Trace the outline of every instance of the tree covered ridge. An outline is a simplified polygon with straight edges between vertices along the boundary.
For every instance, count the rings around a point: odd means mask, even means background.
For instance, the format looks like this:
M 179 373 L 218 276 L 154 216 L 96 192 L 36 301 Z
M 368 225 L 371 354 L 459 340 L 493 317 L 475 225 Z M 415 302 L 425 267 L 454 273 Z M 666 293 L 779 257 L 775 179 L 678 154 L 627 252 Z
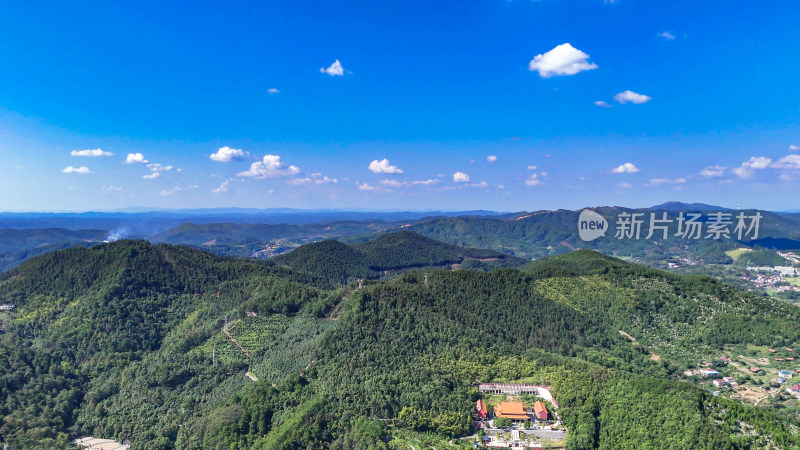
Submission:
M 272 258 L 270 262 L 278 266 L 287 266 L 298 271 L 311 273 L 324 277 L 336 287 L 358 279 L 378 278 L 413 269 L 459 265 L 471 269 L 484 270 L 502 267 L 515 267 L 521 265 L 526 261 L 501 252 L 484 249 L 461 247 L 442 243 L 410 231 L 401 231 L 383 234 L 368 242 L 351 245 L 332 240 L 327 240 L 302 246 L 288 253 Z

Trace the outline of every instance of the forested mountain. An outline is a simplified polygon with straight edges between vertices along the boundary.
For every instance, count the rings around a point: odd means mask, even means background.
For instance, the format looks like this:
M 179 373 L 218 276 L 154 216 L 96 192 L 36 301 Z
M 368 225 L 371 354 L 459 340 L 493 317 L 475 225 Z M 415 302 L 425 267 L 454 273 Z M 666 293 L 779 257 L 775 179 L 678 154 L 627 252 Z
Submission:
M 341 285 L 360 278 L 377 278 L 415 268 L 450 267 L 485 270 L 502 267 L 515 267 L 524 264 L 525 260 L 500 252 L 484 249 L 460 247 L 439 242 L 409 231 L 401 231 L 381 235 L 369 242 L 352 245 L 347 245 L 337 241 L 328 240 L 302 246 L 290 252 L 271 259 L 269 263 L 281 266 L 287 266 L 297 271 L 308 272 L 324 277 L 334 285 Z
M 408 433 L 428 433 L 448 439 L 470 433 L 477 381 L 524 381 L 549 385 L 560 405 L 570 448 L 708 448 L 791 448 L 800 444 L 796 424 L 772 411 L 721 398 L 676 378 L 691 360 L 715 357 L 723 349 L 742 344 L 800 345 L 800 314 L 790 306 L 722 285 L 708 278 L 678 276 L 633 265 L 589 251 L 575 252 L 513 268 L 484 271 L 436 269 L 403 273 L 388 279 L 330 289 L 330 276 L 305 257 L 320 258 L 320 267 L 336 264 L 367 271 L 452 264 L 453 258 L 493 258 L 486 250 L 458 249 L 405 232 L 350 247 L 331 240 L 303 248 L 284 264 L 222 258 L 185 247 L 126 241 L 54 252 L 34 259 L 0 276 L 0 303 L 16 304 L 14 311 L 0 313 L 0 440 L 13 448 L 70 448 L 69 437 L 89 435 L 130 441 L 133 449 L 193 449 L 408 448 L 399 440 Z
M 699 239 L 684 239 L 675 237 L 678 225 L 676 219 L 678 213 L 673 206 L 665 209 L 634 209 L 615 207 L 601 207 L 592 209 L 608 220 L 609 227 L 603 238 L 587 242 L 578 236 L 578 220 L 580 211 L 561 210 L 524 213 L 511 218 L 477 217 L 461 217 L 439 218 L 414 224 L 409 229 L 431 238 L 452 244 L 494 249 L 530 259 L 568 252 L 574 249 L 589 249 L 619 256 L 633 257 L 643 260 L 665 260 L 672 256 L 686 256 L 708 263 L 731 263 L 732 259 L 726 255 L 724 251 L 743 246 L 763 246 L 765 238 L 783 238 L 790 242 L 800 238 L 800 219 L 791 215 L 760 211 L 759 239 L 751 243 L 749 238 L 740 243 L 735 239 L 716 240 L 703 238 Z M 615 239 L 614 224 L 618 215 L 623 214 L 642 213 L 644 222 L 640 239 Z M 672 221 L 669 226 L 668 239 L 664 240 L 659 232 L 647 240 L 650 213 L 657 214 L 658 219 L 665 212 Z M 681 211 L 708 213 L 705 209 Z M 701 222 L 706 224 L 709 218 L 703 215 Z M 743 211 L 749 215 L 754 215 L 756 210 Z
M 83 230 L 71 230 L 60 228 L 46 228 L 44 229 L 0 229 L 0 272 L 8 270 L 28 259 L 46 253 L 78 245 L 86 246 L 102 242 L 108 235 L 108 231 L 91 229 Z

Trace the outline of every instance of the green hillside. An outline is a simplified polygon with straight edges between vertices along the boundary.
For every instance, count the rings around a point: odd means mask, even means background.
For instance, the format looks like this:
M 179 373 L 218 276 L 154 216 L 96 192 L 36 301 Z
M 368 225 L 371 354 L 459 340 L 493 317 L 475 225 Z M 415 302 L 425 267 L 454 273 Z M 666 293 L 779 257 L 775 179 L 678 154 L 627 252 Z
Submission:
M 369 242 L 351 245 L 329 240 L 302 246 L 290 252 L 271 259 L 271 263 L 278 266 L 287 266 L 298 271 L 311 273 L 324 277 L 334 285 L 342 285 L 359 278 L 377 278 L 389 274 L 394 274 L 411 269 L 419 268 L 463 266 L 470 269 L 489 269 L 501 267 L 514 267 L 523 264 L 524 260 L 500 252 L 484 249 L 468 248 L 445 244 L 408 231 L 401 231 L 381 235 Z
M 330 290 L 327 272 L 316 270 L 334 263 L 359 269 L 423 267 L 457 258 L 491 259 L 485 250 L 457 249 L 404 232 L 355 247 L 329 241 L 299 249 L 294 262 L 312 264 L 301 271 L 264 262 L 224 259 L 190 248 L 129 241 L 55 252 L 27 262 L 0 277 L 0 302 L 17 305 L 12 313 L 0 313 L 0 438 L 12 448 L 71 448 L 70 438 L 87 435 L 131 441 L 131 449 L 192 449 L 409 448 L 402 440 L 421 435 L 444 448 L 451 437 L 471 434 L 477 381 L 522 381 L 548 385 L 560 404 L 569 448 L 792 448 L 800 443 L 794 416 L 773 408 L 758 408 L 720 397 L 679 378 L 681 371 L 700 360 L 714 358 L 724 349 L 762 345 L 800 347 L 800 310 L 728 287 L 705 277 L 683 277 L 628 264 L 593 252 L 576 252 L 531 263 L 519 270 L 417 270 L 355 288 L 354 284 Z

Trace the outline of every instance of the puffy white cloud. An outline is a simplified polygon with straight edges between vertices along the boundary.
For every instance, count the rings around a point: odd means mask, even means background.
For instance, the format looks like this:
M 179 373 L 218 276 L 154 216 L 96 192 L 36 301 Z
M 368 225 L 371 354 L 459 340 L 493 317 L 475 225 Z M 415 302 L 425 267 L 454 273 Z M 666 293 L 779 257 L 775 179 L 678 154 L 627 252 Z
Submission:
M 613 108 L 613 105 L 611 105 L 604 101 L 600 100 L 594 102 L 595 105 L 600 107 L 607 108 Z
M 453 174 L 453 181 L 457 183 L 465 183 L 470 181 L 470 176 L 467 174 L 463 172 L 458 171 Z
M 321 73 L 326 73 L 332 76 L 344 76 L 344 70 L 342 65 L 337 58 L 334 63 L 329 66 L 330 67 L 324 68 L 324 67 L 319 69 Z
M 369 170 L 375 173 L 385 173 L 389 174 L 400 173 L 404 172 L 396 166 L 390 164 L 389 160 L 384 158 L 382 161 L 375 160 L 370 163 L 368 167 Z
M 77 150 L 71 150 L 71 156 L 90 157 L 113 156 L 113 153 L 105 151 L 99 148 L 95 149 Z
M 365 182 L 364 183 L 358 184 L 357 185 L 359 190 L 366 191 L 375 191 L 380 189 Z
M 492 163 L 497 161 L 498 160 L 497 156 L 493 155 L 490 155 L 486 156 L 486 161 Z
M 525 184 L 528 186 L 535 186 L 539 185 L 543 183 L 541 179 L 539 178 L 539 174 L 535 173 L 533 173 L 526 179 Z
M 128 153 L 126 159 L 125 164 L 146 164 L 150 162 L 145 159 L 144 158 L 142 153 Z
M 682 184 L 687 182 L 687 179 L 683 177 L 679 177 L 681 178 L 672 179 L 666 178 L 656 178 L 650 179 L 650 183 L 654 185 L 669 184 Z
M 153 172 L 149 174 L 143 175 L 143 179 L 156 179 L 161 177 L 161 172 Z
M 618 187 L 625 189 L 629 189 L 633 187 L 630 183 L 625 182 L 615 185 Z
M 596 64 L 588 62 L 589 55 L 575 48 L 569 43 L 564 43 L 543 54 L 536 55 L 529 63 L 529 71 L 538 71 L 541 78 L 547 78 L 557 75 L 561 76 L 568 75 L 573 75 L 582 71 L 591 70 L 598 68 Z
M 789 150 L 792 151 L 800 151 L 800 146 L 794 145 L 789 145 Z
M 627 162 L 611 170 L 612 173 L 636 173 L 640 171 L 635 165 L 629 162 Z
M 627 90 L 617 94 L 613 97 L 615 101 L 621 104 L 630 103 L 638 104 L 642 104 L 647 102 L 651 100 L 651 97 L 647 96 L 648 95 L 639 94 L 629 90 Z
M 704 169 L 700 172 L 700 175 L 706 177 L 721 177 L 726 169 L 726 167 L 718 165 L 709 166 Z
M 266 91 L 270 94 L 277 94 L 281 92 L 276 88 L 271 88 Z
M 237 176 L 244 177 L 252 177 L 257 179 L 272 178 L 276 178 L 286 176 L 291 176 L 300 173 L 300 169 L 293 165 L 288 165 L 281 160 L 280 156 L 267 154 L 263 157 L 262 161 L 252 163 L 249 170 L 238 173 Z
M 530 165 L 526 168 L 528 168 L 528 170 L 536 170 L 537 168 L 538 167 L 534 165 Z
M 221 162 L 229 162 L 233 160 L 241 160 L 245 155 L 247 153 L 240 149 L 234 149 L 227 146 L 218 149 L 218 151 L 210 155 L 210 159 L 214 161 Z
M 83 166 L 79 167 L 68 166 L 62 170 L 62 173 L 67 174 L 87 174 L 91 173 L 91 170 L 87 167 Z
M 784 157 L 776 161 L 771 167 L 781 169 L 800 169 L 800 154 L 792 154 Z
M 213 193 L 223 193 L 228 191 L 229 190 L 229 186 L 230 180 L 225 180 L 216 188 L 211 191 Z
M 111 185 L 102 187 L 103 192 L 121 191 L 122 189 L 122 187 Z
M 673 40 L 677 37 L 671 32 L 669 31 L 665 31 L 663 32 L 658 34 L 657 36 L 664 38 L 666 40 Z
M 741 178 L 750 178 L 753 174 L 754 170 L 760 170 L 768 168 L 772 164 L 772 160 L 770 158 L 762 157 L 752 157 L 747 161 L 743 162 L 740 167 L 732 169 L 734 174 Z

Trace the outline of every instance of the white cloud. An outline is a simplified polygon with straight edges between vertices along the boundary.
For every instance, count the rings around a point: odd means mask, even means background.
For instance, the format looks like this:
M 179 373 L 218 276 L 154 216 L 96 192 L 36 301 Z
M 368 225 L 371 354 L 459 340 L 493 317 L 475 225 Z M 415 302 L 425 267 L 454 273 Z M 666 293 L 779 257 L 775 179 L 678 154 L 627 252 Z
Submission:
M 762 157 L 752 157 L 747 161 L 743 162 L 741 166 L 737 168 L 732 169 L 734 174 L 741 178 L 748 178 L 752 176 L 754 170 L 758 170 L 765 169 L 771 165 L 772 161 L 770 158 Z
M 320 178 L 317 178 L 313 181 L 317 184 L 326 184 L 330 183 L 337 184 L 339 180 L 335 178 L 331 178 L 327 176 L 324 176 Z
M 640 171 L 635 165 L 629 162 L 627 162 L 611 170 L 612 173 L 636 173 Z
M 271 88 L 266 91 L 270 94 L 277 94 L 281 92 L 276 88 Z
M 541 179 L 539 178 L 539 174 L 535 173 L 533 173 L 526 179 L 525 184 L 528 186 L 535 186 L 539 185 L 543 183 Z
M 471 177 L 467 174 L 463 172 L 458 171 L 453 174 L 453 178 L 454 182 L 458 183 L 462 183 L 469 182 Z
M 404 181 L 400 181 L 389 179 L 385 179 L 380 182 L 383 184 L 397 188 L 412 186 L 420 186 L 418 185 L 427 186 L 437 184 L 439 183 L 439 180 L 433 179 L 422 180 Z
M 595 105 L 600 107 L 607 108 L 613 108 L 613 105 L 611 105 L 604 101 L 600 100 L 594 102 Z
M 488 183 L 485 181 L 480 181 L 482 182 L 477 182 L 469 184 L 468 186 L 471 187 L 484 187 L 488 186 Z
M 240 149 L 235 149 L 225 146 L 226 147 L 219 148 L 217 152 L 211 154 L 210 157 L 213 161 L 222 162 L 229 162 L 233 160 L 241 160 L 245 155 L 247 153 Z
M 84 166 L 78 167 L 68 166 L 62 170 L 62 173 L 66 174 L 70 174 L 74 173 L 79 174 L 87 174 L 91 173 L 91 172 L 89 168 Z
M 332 76 L 344 76 L 344 70 L 342 65 L 337 58 L 334 63 L 327 68 L 323 68 L 325 67 L 319 69 L 321 73 L 326 73 Z
M 654 185 L 669 184 L 682 184 L 687 182 L 687 179 L 683 177 L 679 177 L 681 178 L 672 179 L 664 178 L 658 178 L 650 179 L 650 183 Z
M 536 170 L 537 168 L 538 167 L 534 165 L 530 165 L 526 168 L 528 168 L 528 170 Z
M 307 178 L 296 178 L 288 181 L 287 184 L 292 185 L 306 185 L 311 183 L 312 182 L 311 178 L 305 177 Z
M 598 68 L 596 64 L 587 62 L 589 55 L 575 48 L 570 43 L 564 43 L 543 54 L 536 55 L 529 63 L 529 71 L 538 71 L 541 78 L 548 78 L 555 75 L 573 75 L 582 71 L 591 70 Z
M 152 172 L 161 172 L 170 171 L 174 168 L 170 164 L 165 166 L 158 163 L 151 163 L 147 165 L 148 169 Z
M 129 153 L 126 158 L 125 164 L 146 164 L 150 161 L 145 160 L 142 153 Z
M 789 150 L 792 151 L 800 151 L 800 146 L 794 145 L 789 145 Z
M 704 169 L 700 172 L 700 175 L 706 177 L 721 177 L 726 169 L 726 167 L 718 165 L 709 166 Z
M 159 195 L 166 196 L 170 196 L 175 194 L 183 190 L 181 187 L 176 185 L 176 186 L 170 189 L 161 191 Z
M 792 154 L 783 157 L 770 166 L 774 168 L 785 169 L 800 169 L 800 154 Z
M 624 104 L 630 102 L 636 104 L 642 104 L 647 102 L 651 100 L 651 97 L 647 96 L 648 95 L 639 94 L 629 90 L 627 90 L 617 94 L 612 98 L 619 103 Z
M 246 171 L 236 174 L 241 177 L 252 177 L 257 179 L 272 178 L 276 178 L 286 176 L 291 176 L 300 173 L 300 169 L 298 167 L 284 163 L 278 155 L 265 155 L 262 161 L 252 163 L 250 169 Z
M 102 187 L 102 190 L 106 192 L 119 191 L 123 190 L 122 189 L 121 187 L 112 185 L 110 185 L 108 186 Z
M 143 179 L 156 179 L 161 177 L 161 173 L 159 172 L 152 172 L 152 173 L 144 175 L 143 174 Z
M 380 189 L 365 182 L 364 183 L 358 184 L 357 185 L 359 190 L 366 191 L 375 191 Z
M 223 193 L 228 191 L 229 190 L 229 186 L 230 180 L 225 180 L 216 188 L 212 190 L 212 193 Z
M 391 165 L 388 159 L 384 159 L 380 161 L 375 160 L 370 163 L 368 167 L 369 170 L 375 173 L 385 173 L 389 174 L 400 173 L 404 172 L 396 166 Z
M 92 157 L 109 156 L 113 156 L 113 153 L 105 151 L 99 148 L 95 149 L 77 150 L 71 150 L 71 156 Z
M 618 187 L 625 189 L 629 189 L 633 187 L 631 184 L 625 182 L 617 184 L 617 188 Z
M 669 31 L 665 31 L 663 32 L 658 34 L 657 36 L 664 38 L 666 40 L 673 40 L 677 37 L 671 32 Z
M 489 155 L 486 157 L 486 161 L 492 163 L 497 161 L 498 160 L 497 156 L 493 155 Z

